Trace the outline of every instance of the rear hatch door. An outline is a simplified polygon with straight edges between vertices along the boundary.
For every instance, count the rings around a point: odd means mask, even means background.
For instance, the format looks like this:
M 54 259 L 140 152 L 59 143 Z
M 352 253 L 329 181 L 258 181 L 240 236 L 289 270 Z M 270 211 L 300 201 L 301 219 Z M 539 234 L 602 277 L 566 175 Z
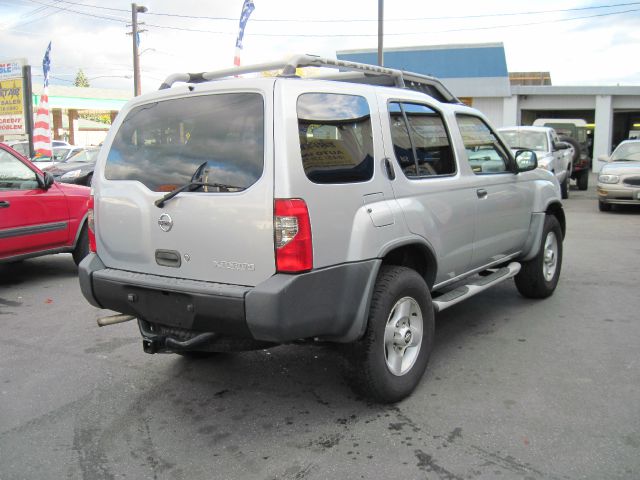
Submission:
M 143 104 L 129 110 L 117 130 L 102 161 L 95 193 L 95 217 L 98 254 L 107 267 L 179 278 L 253 286 L 274 274 L 272 149 L 271 100 L 269 94 L 261 91 L 242 91 L 187 95 Z M 168 193 L 191 182 L 205 183 L 210 185 L 193 185 L 158 207 L 157 201 Z

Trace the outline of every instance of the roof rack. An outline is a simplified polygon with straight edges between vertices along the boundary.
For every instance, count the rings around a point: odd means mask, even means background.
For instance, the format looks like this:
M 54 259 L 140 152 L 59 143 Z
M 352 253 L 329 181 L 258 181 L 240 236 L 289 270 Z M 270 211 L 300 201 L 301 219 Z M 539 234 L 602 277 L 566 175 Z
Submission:
M 202 83 L 218 79 L 252 73 L 274 70 L 282 70 L 278 77 L 297 77 L 295 69 L 303 67 L 318 67 L 333 68 L 341 70 L 339 73 L 316 76 L 312 79 L 320 79 L 389 86 L 409 89 L 425 93 L 443 102 L 450 103 L 462 103 L 435 77 L 367 64 L 326 58 L 310 55 L 297 55 L 285 60 L 278 62 L 265 63 L 208 72 L 194 73 L 179 73 L 173 74 L 166 78 L 159 89 L 168 89 L 176 82 L 197 83 Z

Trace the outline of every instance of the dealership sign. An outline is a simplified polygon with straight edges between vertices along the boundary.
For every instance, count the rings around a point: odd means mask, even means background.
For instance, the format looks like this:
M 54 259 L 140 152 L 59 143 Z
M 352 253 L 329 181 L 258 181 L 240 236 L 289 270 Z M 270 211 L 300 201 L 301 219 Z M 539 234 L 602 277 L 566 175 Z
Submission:
M 24 60 L 12 60 L 4 62 L 0 62 L 0 135 L 15 134 L 25 134 L 25 130 L 23 88 L 22 68 L 25 62 Z

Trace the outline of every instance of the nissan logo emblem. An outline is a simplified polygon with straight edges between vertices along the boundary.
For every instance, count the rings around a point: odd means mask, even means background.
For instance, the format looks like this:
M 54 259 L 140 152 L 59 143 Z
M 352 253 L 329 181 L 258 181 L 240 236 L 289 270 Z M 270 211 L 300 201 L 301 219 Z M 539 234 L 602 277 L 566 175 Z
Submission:
M 173 221 L 169 214 L 165 213 L 164 213 L 159 217 L 158 222 L 158 224 L 163 231 L 168 232 L 172 229 L 173 225 Z

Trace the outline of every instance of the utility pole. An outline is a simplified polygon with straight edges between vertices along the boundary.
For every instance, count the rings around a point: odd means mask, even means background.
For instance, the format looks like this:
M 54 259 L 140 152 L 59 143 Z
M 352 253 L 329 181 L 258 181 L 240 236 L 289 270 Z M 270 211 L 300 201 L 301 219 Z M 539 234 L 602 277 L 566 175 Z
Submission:
M 34 126 L 33 117 L 33 99 L 32 84 L 31 65 L 25 65 L 22 67 L 23 79 L 24 116 L 25 127 L 28 138 L 28 148 L 29 158 L 33 158 L 35 154 L 33 143 Z
M 134 96 L 138 96 L 141 94 L 140 75 L 140 71 L 138 47 L 138 34 L 146 30 L 139 30 L 137 16 L 138 13 L 144 13 L 148 11 L 146 7 L 131 3 L 132 11 L 132 32 L 129 33 L 132 35 L 133 57 L 133 64 L 134 70 L 133 74 L 134 82 Z
M 377 59 L 379 67 L 384 65 L 383 58 L 383 18 L 384 0 L 378 0 L 378 54 Z

